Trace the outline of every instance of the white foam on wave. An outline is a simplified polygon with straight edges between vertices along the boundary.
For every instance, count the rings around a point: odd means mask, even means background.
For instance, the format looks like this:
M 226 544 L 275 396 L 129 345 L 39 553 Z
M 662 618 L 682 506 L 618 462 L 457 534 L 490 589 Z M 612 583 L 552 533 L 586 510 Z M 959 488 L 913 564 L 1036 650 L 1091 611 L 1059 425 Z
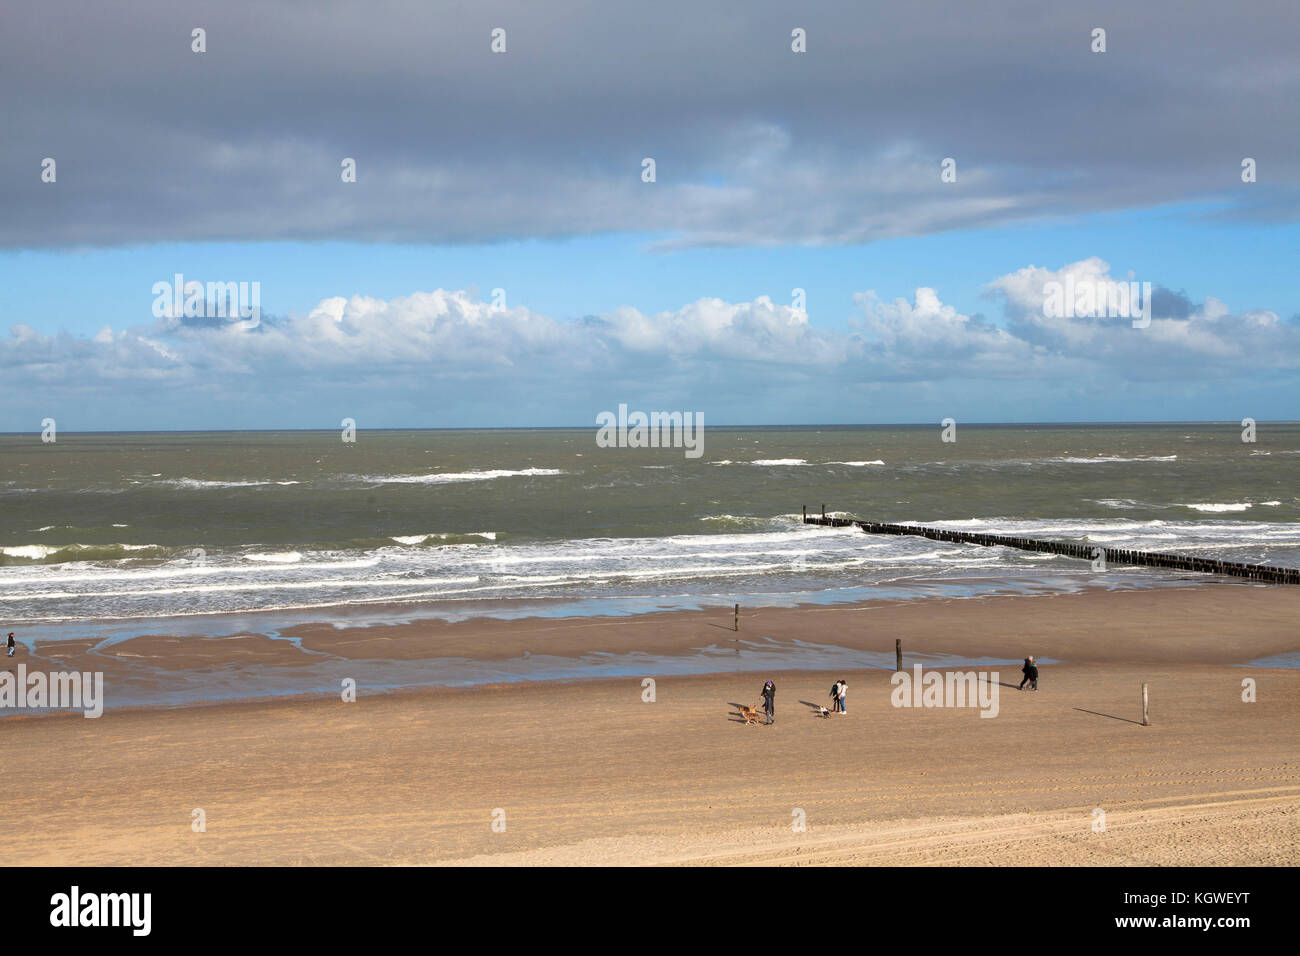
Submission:
M 56 553 L 67 552 L 74 554 L 78 551 L 105 551 L 116 549 L 126 552 L 157 549 L 161 546 L 154 544 L 137 544 L 113 543 L 90 545 L 76 543 L 61 545 L 20 545 L 0 548 L 0 552 L 7 556 L 32 560 L 42 560 Z
M 328 589 L 367 588 L 401 588 L 416 585 L 436 584 L 440 585 L 474 583 L 482 580 L 477 576 L 460 577 L 439 576 L 396 580 L 370 579 L 322 579 L 295 581 L 222 582 L 200 585 L 189 584 L 182 587 L 160 588 L 147 592 L 147 596 L 184 595 L 198 593 L 210 594 Z M 28 593 L 8 593 L 0 595 L 0 602 L 38 599 L 75 598 L 84 595 L 74 591 L 62 592 L 36 591 Z M 124 590 L 95 592 L 97 597 L 129 598 L 142 596 L 142 592 L 130 589 Z
M 886 463 L 882 460 L 873 460 L 871 461 L 835 461 L 827 462 L 828 465 L 836 465 L 854 467 L 881 466 Z
M 0 553 L 10 557 L 38 560 L 42 559 L 61 550 L 61 547 L 42 545 L 23 545 L 23 546 L 0 547 Z
M 416 535 L 396 536 L 390 537 L 394 542 L 405 545 L 420 545 L 434 539 L 446 539 L 452 537 L 479 537 L 491 541 L 495 541 L 497 537 L 497 532 L 465 532 L 429 533 Z
M 796 575 L 796 587 L 818 589 L 883 583 L 906 571 L 906 577 L 982 575 L 987 571 L 1061 566 L 1067 573 L 1078 564 L 1056 556 L 936 542 L 917 537 L 865 535 L 854 526 L 835 528 L 801 524 L 800 515 L 722 515 L 700 517 L 703 533 L 641 538 L 512 539 L 488 548 L 477 545 L 496 538 L 496 532 L 408 534 L 369 542 L 365 550 L 265 552 L 263 543 L 208 554 L 203 565 L 178 559 L 161 566 L 132 569 L 130 559 L 56 566 L 16 562 L 0 570 L 0 605 L 25 620 L 100 619 L 288 609 L 387 601 L 511 599 L 542 595 L 617 596 L 633 586 L 652 596 L 664 588 L 748 593 L 783 586 L 782 575 Z M 1211 514 L 1174 521 L 1132 521 L 1121 515 L 1108 518 L 980 518 L 963 521 L 923 520 L 922 524 L 1035 537 L 1062 537 L 1174 551 L 1233 554 L 1239 549 L 1300 548 L 1300 523 L 1267 523 Z M 701 582 L 684 589 L 679 582 Z
M 760 459 L 749 463 L 756 466 L 805 466 L 809 464 L 806 459 Z
M 149 569 L 121 569 L 113 564 L 104 565 L 86 562 L 2 569 L 13 573 L 0 573 L 0 587 L 40 584 L 97 584 L 114 581 L 146 582 L 185 577 L 210 577 L 236 573 L 253 573 L 247 565 L 223 563 L 215 556 L 209 556 L 208 563 L 201 565 L 188 560 L 162 567 Z M 372 569 L 381 563 L 378 555 L 356 559 L 286 564 L 280 565 L 287 571 L 298 573 L 309 570 L 330 572 Z M 258 568 L 256 573 L 265 574 L 269 569 Z
M 499 469 L 465 472 L 453 472 L 418 475 L 385 475 L 357 476 L 359 481 L 375 483 L 400 483 L 437 484 L 490 480 L 508 477 L 521 477 L 552 476 L 565 474 L 563 470 L 544 468 L 528 468 L 519 470 Z
M 1244 512 L 1252 507 L 1252 503 L 1187 503 L 1180 506 L 1203 512 L 1219 513 L 1228 512 Z
M 1043 461 L 1054 463 L 1087 464 L 1100 463 L 1145 462 L 1174 461 L 1178 459 L 1177 454 L 1167 456 L 1142 456 L 1136 457 L 1106 456 L 1084 457 L 1063 456 L 1043 459 Z
M 166 479 L 158 483 L 166 486 L 190 489 L 205 489 L 251 487 L 284 483 L 267 480 L 209 480 L 184 477 L 177 479 Z M 294 484 L 298 482 L 287 482 Z
M 1125 510 L 1134 510 L 1143 507 L 1140 503 L 1133 499 L 1088 499 L 1099 505 L 1116 509 Z

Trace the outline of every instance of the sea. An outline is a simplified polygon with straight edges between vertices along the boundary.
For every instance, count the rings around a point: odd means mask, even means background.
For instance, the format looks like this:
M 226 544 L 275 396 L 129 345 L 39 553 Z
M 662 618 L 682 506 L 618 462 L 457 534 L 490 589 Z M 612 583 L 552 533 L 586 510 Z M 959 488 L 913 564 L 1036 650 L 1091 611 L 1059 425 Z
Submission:
M 699 458 L 680 448 L 600 447 L 596 428 L 509 430 L 358 430 L 352 443 L 339 431 L 283 431 L 60 434 L 49 444 L 38 433 L 0 436 L 0 620 L 61 635 L 106 622 L 140 622 L 141 632 L 158 632 L 158 618 L 314 620 L 339 612 L 360 618 L 616 614 L 729 605 L 761 606 L 997 593 L 1056 593 L 1090 587 L 1154 587 L 1187 584 L 1196 574 L 1121 567 L 1096 572 L 1086 562 L 1050 555 L 806 525 L 803 511 L 1121 547 L 1300 567 L 1300 424 L 1258 424 L 1255 442 L 1244 442 L 1238 423 L 1171 424 L 959 425 L 946 442 L 940 426 L 707 427 Z

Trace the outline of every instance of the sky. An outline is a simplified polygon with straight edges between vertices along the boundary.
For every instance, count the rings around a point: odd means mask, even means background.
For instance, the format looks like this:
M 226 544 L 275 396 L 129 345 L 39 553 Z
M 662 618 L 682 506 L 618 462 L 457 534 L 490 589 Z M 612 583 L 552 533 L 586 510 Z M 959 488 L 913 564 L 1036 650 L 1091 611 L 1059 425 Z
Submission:
M 1297 419 L 1300 396 L 1300 149 L 1300 11 L 1293 2 L 993 3 L 730 2 L 603 6 L 580 2 L 181 3 L 139 0 L 127 6 L 53 0 L 6 11 L 0 44 L 0 278 L 0 431 L 37 431 L 48 417 L 62 430 L 338 427 L 458 427 L 587 425 L 616 407 L 699 412 L 715 424 Z M 1048 288 L 1113 288 L 1119 282 L 1150 283 L 1150 315 L 1050 314 Z M 257 284 L 256 316 L 213 315 L 215 302 L 159 303 L 178 273 L 184 282 Z

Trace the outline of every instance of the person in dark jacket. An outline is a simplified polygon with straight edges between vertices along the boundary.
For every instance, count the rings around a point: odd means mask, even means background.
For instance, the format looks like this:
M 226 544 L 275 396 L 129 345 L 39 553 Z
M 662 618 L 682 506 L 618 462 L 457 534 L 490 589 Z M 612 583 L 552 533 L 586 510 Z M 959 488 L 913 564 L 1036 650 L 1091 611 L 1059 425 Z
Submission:
M 1031 657 L 1026 657 L 1022 666 L 1022 670 L 1023 678 L 1017 690 L 1023 690 L 1026 683 L 1030 681 L 1031 669 Z
M 15 636 L 13 632 L 8 633 L 6 645 L 7 649 L 7 656 L 13 657 L 15 653 Z
M 1038 691 L 1038 685 L 1039 671 L 1035 658 L 1031 655 L 1029 658 L 1029 670 L 1028 677 L 1033 691 Z
M 762 697 L 767 718 L 767 723 L 770 724 L 774 722 L 774 708 L 775 686 L 771 679 L 765 682 L 762 691 Z

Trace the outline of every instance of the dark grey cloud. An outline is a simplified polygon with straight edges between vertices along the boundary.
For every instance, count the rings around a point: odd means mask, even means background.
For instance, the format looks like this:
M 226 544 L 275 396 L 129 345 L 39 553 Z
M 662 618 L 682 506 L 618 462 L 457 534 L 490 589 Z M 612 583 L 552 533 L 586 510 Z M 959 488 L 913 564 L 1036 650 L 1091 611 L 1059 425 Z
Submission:
M 0 246 L 21 247 L 229 239 L 339 239 L 457 243 L 624 232 L 664 234 L 669 244 L 840 244 L 1075 213 L 1195 200 L 1214 202 L 1216 217 L 1293 220 L 1300 209 L 1300 160 L 1294 137 L 1300 115 L 1300 60 L 1294 55 L 1298 13 L 1293 0 L 1257 0 L 1244 6 L 1188 0 L 1060 5 L 1037 2 L 863 4 L 847 0 L 800 7 L 768 0 L 714 3 L 593 4 L 586 2 L 232 2 L 184 4 L 155 0 L 118 4 L 48 0 L 6 9 L 0 41 L 0 109 L 6 119 L 0 154 Z M 1260 183 L 1242 185 L 1238 166 L 1245 155 L 1258 160 Z M 949 155 L 958 161 L 958 183 L 940 184 L 938 162 Z M 58 184 L 39 182 L 40 161 L 48 155 L 58 162 Z M 340 183 L 341 158 L 357 159 L 359 183 Z M 506 28 L 508 53 L 490 53 L 489 32 Z M 1092 28 L 1107 29 L 1107 53 L 1089 52 Z M 793 27 L 807 30 L 808 53 L 789 50 Z M 190 52 L 190 30 L 207 30 L 207 53 Z M 644 156 L 657 161 L 658 182 L 640 182 Z
M 1168 318 L 1187 319 L 1195 308 L 1195 304 L 1184 290 L 1174 291 L 1161 286 L 1153 286 L 1152 291 L 1152 308 L 1154 313 Z

